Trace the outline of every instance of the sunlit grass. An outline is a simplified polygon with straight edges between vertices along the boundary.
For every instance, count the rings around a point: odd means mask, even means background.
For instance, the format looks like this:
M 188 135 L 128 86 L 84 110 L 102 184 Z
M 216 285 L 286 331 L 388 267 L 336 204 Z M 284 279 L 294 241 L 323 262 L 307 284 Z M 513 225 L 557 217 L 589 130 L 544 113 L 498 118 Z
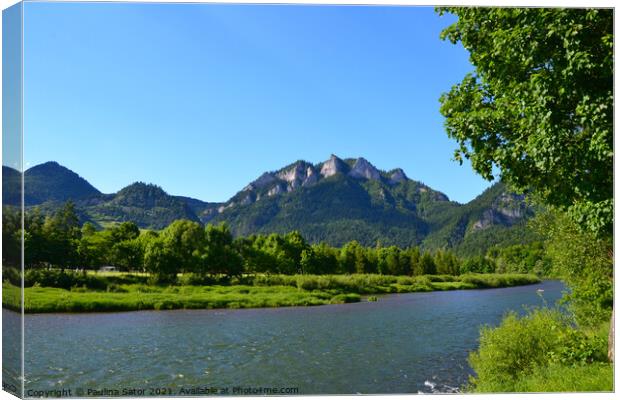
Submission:
M 296 306 L 308 306 L 359 301 L 359 295 L 334 294 L 320 291 L 302 291 L 292 287 L 277 286 L 271 287 L 235 286 L 179 286 L 163 287 L 140 285 L 121 285 L 116 292 L 102 292 L 84 291 L 80 288 L 69 290 L 55 288 L 31 287 L 25 289 L 25 311 L 30 313 L 63 312 L 123 311 L 138 310 L 237 308 Z M 19 288 L 6 283 L 3 286 L 3 304 L 9 308 L 19 310 Z
M 306 306 L 341 303 L 359 302 L 362 295 L 468 289 L 519 285 L 540 282 L 534 275 L 518 275 L 486 274 L 455 276 L 421 276 L 417 277 L 370 274 L 335 275 L 267 275 L 245 276 L 228 284 L 192 285 L 181 283 L 193 281 L 188 275 L 176 285 L 162 286 L 145 284 L 146 279 L 137 279 L 137 275 L 120 272 L 89 273 L 98 279 L 84 281 L 96 286 L 76 285 L 66 289 L 55 287 L 42 287 L 37 284 L 25 289 L 25 312 L 33 313 L 56 312 L 83 312 L 176 309 L 245 308 L 294 306 Z M 16 310 L 20 307 L 20 289 L 6 282 L 3 285 L 3 306 Z
M 588 392 L 609 391 L 613 391 L 613 365 L 608 363 L 594 363 L 582 365 L 552 365 L 547 367 L 535 369 L 530 375 L 523 376 L 515 382 L 512 387 L 514 392 Z

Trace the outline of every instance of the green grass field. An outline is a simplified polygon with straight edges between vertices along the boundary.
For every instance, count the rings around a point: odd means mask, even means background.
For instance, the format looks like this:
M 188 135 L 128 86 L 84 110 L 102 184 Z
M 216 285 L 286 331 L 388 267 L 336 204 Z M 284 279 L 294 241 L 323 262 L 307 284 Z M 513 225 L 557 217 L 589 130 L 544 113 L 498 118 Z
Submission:
M 102 279 L 105 290 L 76 286 L 66 289 L 54 287 L 44 287 L 37 284 L 25 288 L 25 313 L 65 312 L 89 312 L 180 309 L 245 308 L 293 306 L 307 306 L 359 302 L 364 295 L 378 294 L 502 287 L 536 283 L 540 281 L 536 276 L 515 274 L 484 274 L 455 276 L 423 276 L 419 277 L 354 274 L 350 275 L 263 275 L 242 277 L 244 284 L 210 285 L 184 284 L 165 286 L 148 285 L 144 283 L 136 283 L 136 275 L 114 272 L 94 275 Z M 19 287 L 3 282 L 3 306 L 18 311 L 20 303 Z

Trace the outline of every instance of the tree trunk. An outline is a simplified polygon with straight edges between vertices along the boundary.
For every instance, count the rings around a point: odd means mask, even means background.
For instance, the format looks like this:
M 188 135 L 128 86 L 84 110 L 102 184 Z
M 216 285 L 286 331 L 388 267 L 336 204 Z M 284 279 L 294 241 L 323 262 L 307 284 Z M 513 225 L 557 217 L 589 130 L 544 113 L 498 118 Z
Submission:
M 608 357 L 609 361 L 613 363 L 614 361 L 614 309 L 612 309 L 612 312 L 610 321 L 610 325 L 608 341 Z

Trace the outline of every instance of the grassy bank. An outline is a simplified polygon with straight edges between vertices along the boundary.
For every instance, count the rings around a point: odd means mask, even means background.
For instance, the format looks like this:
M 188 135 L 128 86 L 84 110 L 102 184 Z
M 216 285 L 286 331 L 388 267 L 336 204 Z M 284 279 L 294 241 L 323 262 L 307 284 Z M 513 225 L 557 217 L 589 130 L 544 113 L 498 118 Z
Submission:
M 343 292 L 350 292 L 360 294 L 377 294 L 419 292 L 428 291 L 491 288 L 507 287 L 537 283 L 541 281 L 537 276 L 528 274 L 466 274 L 458 276 L 446 275 L 428 275 L 413 277 L 370 274 L 354 274 L 350 275 L 268 275 L 251 277 L 252 284 L 256 286 L 271 286 L 275 285 L 290 286 L 303 290 L 335 290 Z
M 613 365 L 609 363 L 601 362 L 581 365 L 554 365 L 536 369 L 529 375 L 521 377 L 513 383 L 514 392 L 609 392 L 613 391 Z
M 65 286 L 72 282 L 70 277 L 46 277 L 25 288 L 25 313 L 63 312 L 79 312 L 186 309 L 240 308 L 295 306 L 306 306 L 358 302 L 363 295 L 378 294 L 503 287 L 536 283 L 540 281 L 536 276 L 516 274 L 471 274 L 459 276 L 438 275 L 417 277 L 374 275 L 269 275 L 247 276 L 224 285 L 218 284 L 205 285 L 196 283 L 198 278 L 190 276 L 180 277 L 178 285 L 164 286 L 149 285 L 143 282 L 145 277 L 123 275 L 77 278 L 82 285 Z M 20 308 L 19 289 L 5 281 L 3 285 L 3 306 L 15 310 Z
M 359 301 L 361 296 L 353 294 L 340 295 L 322 291 L 301 291 L 292 287 L 275 286 L 271 287 L 257 287 L 241 285 L 235 286 L 183 286 L 157 287 L 141 285 L 124 285 L 115 292 L 98 292 L 42 287 L 25 288 L 25 313 L 65 312 L 129 311 L 136 310 L 193 309 L 270 307 L 289 306 L 306 306 Z M 8 308 L 17 309 L 19 298 L 19 289 L 6 283 L 2 286 L 4 291 L 3 302 Z

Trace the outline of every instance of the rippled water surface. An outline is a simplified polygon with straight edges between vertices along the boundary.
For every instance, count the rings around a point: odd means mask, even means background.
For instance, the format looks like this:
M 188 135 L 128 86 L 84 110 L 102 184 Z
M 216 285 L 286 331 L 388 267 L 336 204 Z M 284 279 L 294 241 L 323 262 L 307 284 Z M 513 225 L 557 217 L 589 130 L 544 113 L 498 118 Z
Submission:
M 88 314 L 43 314 L 26 316 L 26 391 L 56 388 L 128 388 L 213 386 L 218 387 L 298 387 L 300 394 L 329 393 L 412 393 L 435 391 L 449 391 L 466 383 L 471 371 L 467 363 L 467 354 L 476 347 L 481 324 L 497 325 L 507 310 L 523 311 L 523 305 L 543 305 L 536 289 L 543 289 L 546 302 L 551 305 L 561 296 L 562 284 L 553 280 L 539 284 L 513 288 L 402 294 L 380 297 L 378 302 L 309 307 L 233 310 L 154 311 Z M 4 310 L 5 324 L 17 315 Z

